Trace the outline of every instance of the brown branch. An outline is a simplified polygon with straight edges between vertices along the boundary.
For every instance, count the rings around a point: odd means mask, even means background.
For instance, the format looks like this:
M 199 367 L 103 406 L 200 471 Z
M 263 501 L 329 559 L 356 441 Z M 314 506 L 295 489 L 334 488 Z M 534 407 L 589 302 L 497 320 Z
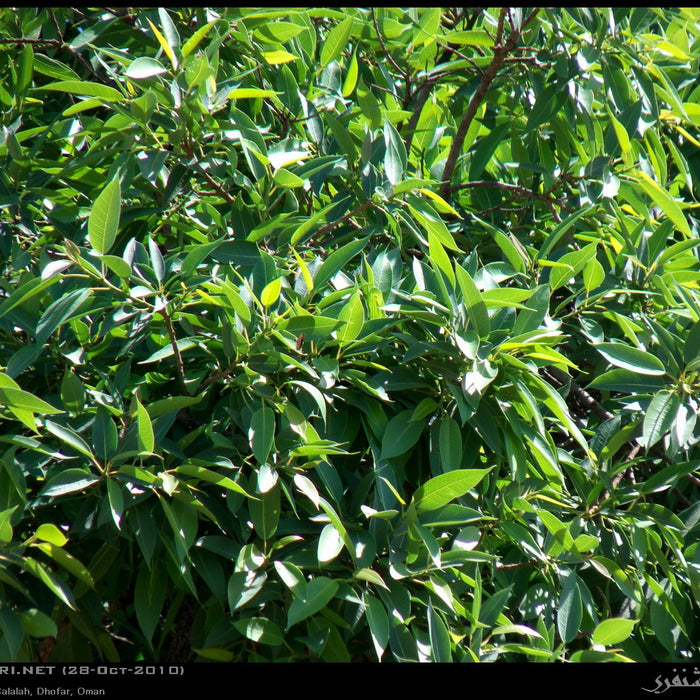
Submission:
M 62 45 L 62 42 L 56 39 L 40 39 L 18 38 L 0 38 L 0 44 L 37 45 L 42 45 L 53 46 L 59 49 Z
M 560 387 L 570 383 L 570 392 L 575 395 L 581 404 L 595 413 L 600 419 L 607 420 L 613 418 L 613 414 L 609 412 L 587 392 L 569 375 L 565 372 L 554 366 L 548 366 L 543 370 L 551 376 Z
M 371 206 L 372 204 L 372 200 L 368 200 L 353 210 L 347 213 L 338 219 L 323 226 L 312 235 L 315 238 L 322 236 L 328 233 Z
M 453 192 L 463 189 L 479 187 L 501 189 L 507 191 L 520 198 L 533 199 L 550 204 L 555 204 L 567 210 L 560 200 L 550 195 L 538 193 L 522 186 L 496 181 L 480 180 L 466 182 L 452 188 Z
M 218 194 L 229 204 L 234 204 L 236 200 L 227 192 L 223 188 L 211 175 L 205 171 L 198 162 L 198 168 L 200 172 L 204 178 L 207 182 L 215 191 Z
M 189 396 L 190 394 L 186 384 L 186 376 L 182 356 L 178 345 L 177 344 L 177 339 L 171 316 L 166 306 L 159 311 L 165 322 L 171 346 L 175 359 L 176 368 L 180 381 L 182 389 L 185 395 Z
M 508 564 L 503 564 L 497 563 L 495 568 L 499 571 L 511 570 L 529 567 L 536 567 L 542 564 L 540 562 L 532 560 L 528 561 Z
M 234 366 L 230 366 L 222 371 L 216 373 L 212 375 L 203 381 L 198 388 L 194 394 L 198 394 L 205 390 L 209 386 L 214 383 L 231 375 L 231 373 L 237 368 Z
M 500 10 L 495 41 L 496 45 L 500 45 L 503 39 L 504 23 L 507 12 L 507 8 L 505 7 Z
M 519 30 L 513 29 L 505 44 L 498 44 L 494 49 L 494 57 L 483 75 L 479 85 L 470 100 L 468 107 L 455 135 L 443 172 L 443 181 L 439 192 L 443 199 L 448 199 L 452 191 L 451 183 L 457 161 L 462 149 L 466 135 L 477 112 L 486 95 L 491 84 L 502 66 L 508 54 L 514 49 L 517 42 L 525 29 L 538 13 L 540 8 L 535 8 L 526 19 Z
M 371 8 L 371 14 L 376 34 L 385 56 L 394 68 L 404 79 L 406 83 L 407 95 L 409 91 L 410 81 L 410 77 L 409 73 L 398 65 L 389 52 L 380 31 L 376 17 L 374 7 Z

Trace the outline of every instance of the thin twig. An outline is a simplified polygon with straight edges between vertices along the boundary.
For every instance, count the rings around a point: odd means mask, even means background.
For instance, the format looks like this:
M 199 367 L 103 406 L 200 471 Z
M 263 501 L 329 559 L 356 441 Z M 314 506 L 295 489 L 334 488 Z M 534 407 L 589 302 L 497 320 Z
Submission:
M 215 191 L 218 194 L 229 204 L 234 204 L 236 200 L 213 178 L 203 169 L 198 162 L 199 170 L 202 175 L 207 182 Z
M 54 39 L 40 39 L 18 38 L 0 38 L 0 44 L 35 45 L 42 45 L 53 46 L 59 49 L 62 45 L 61 41 Z
M 174 354 L 176 367 L 182 389 L 185 395 L 189 396 L 190 394 L 186 384 L 186 376 L 182 356 L 177 341 L 175 330 L 172 322 L 172 318 L 166 307 L 160 309 L 160 313 L 165 322 L 172 350 Z
M 371 206 L 373 201 L 367 200 L 353 210 L 347 213 L 338 219 L 325 225 L 313 234 L 314 239 L 320 237 L 328 233 Z
M 506 42 L 495 46 L 493 59 L 484 73 L 479 85 L 471 98 L 464 116 L 454 137 L 450 151 L 447 158 L 443 172 L 443 181 L 439 191 L 443 199 L 448 199 L 452 191 L 451 181 L 466 135 L 477 112 L 487 93 L 490 86 L 503 64 L 508 54 L 514 49 L 516 44 L 526 27 L 536 16 L 541 8 L 535 8 L 526 19 L 519 30 L 513 29 Z
M 479 187 L 501 189 L 521 198 L 532 199 L 545 202 L 549 204 L 555 204 L 566 209 L 559 199 L 549 195 L 538 193 L 519 185 L 504 183 L 497 181 L 480 180 L 466 182 L 452 188 L 453 192 L 463 189 Z
M 379 28 L 374 9 L 372 6 L 371 10 L 371 14 L 376 34 L 385 56 L 397 72 L 403 77 L 406 84 L 407 93 L 408 95 L 410 83 L 410 76 L 407 71 L 398 65 L 389 52 L 384 41 Z

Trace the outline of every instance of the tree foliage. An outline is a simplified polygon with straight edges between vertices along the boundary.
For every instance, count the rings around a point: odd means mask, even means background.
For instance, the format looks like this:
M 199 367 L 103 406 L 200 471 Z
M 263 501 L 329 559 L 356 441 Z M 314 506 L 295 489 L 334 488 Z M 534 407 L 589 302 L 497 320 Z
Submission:
M 699 226 L 695 213 L 700 161 L 700 11 L 693 9 L 425 9 L 1 9 L 0 14 L 0 257 L 0 657 L 6 660 L 465 661 L 678 661 L 698 658 L 700 425 L 697 420 L 700 361 Z

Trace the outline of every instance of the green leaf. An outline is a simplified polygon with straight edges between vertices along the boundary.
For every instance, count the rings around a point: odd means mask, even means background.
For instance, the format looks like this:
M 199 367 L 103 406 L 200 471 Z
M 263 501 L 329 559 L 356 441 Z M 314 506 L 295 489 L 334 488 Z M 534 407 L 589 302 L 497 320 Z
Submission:
M 440 270 L 444 273 L 454 289 L 456 280 L 451 261 L 444 248 L 435 235 L 431 232 L 428 233 L 429 247 L 429 256 L 432 263 Z
M 264 617 L 260 616 L 247 619 L 238 620 L 233 623 L 234 627 L 248 639 L 256 643 L 272 646 L 278 646 L 282 645 L 284 638 L 282 631 L 276 623 Z
M 136 407 L 136 420 L 138 444 L 140 451 L 147 453 L 153 453 L 155 446 L 155 440 L 153 426 L 148 412 L 138 399 L 135 399 Z
M 110 513 L 115 524 L 118 529 L 121 529 L 121 520 L 124 508 L 124 500 L 120 484 L 112 479 L 107 479 L 106 483 L 107 487 L 108 500 L 110 508 Z
M 592 636 L 592 643 L 606 646 L 610 646 L 618 644 L 628 639 L 633 630 L 637 620 L 620 618 L 614 618 L 605 620 L 598 624 L 595 629 Z
M 345 323 L 336 332 L 337 339 L 344 343 L 355 340 L 360 334 L 364 323 L 364 309 L 359 291 L 353 294 L 348 301 L 339 314 L 338 319 Z
M 319 562 L 326 562 L 331 561 L 337 557 L 343 549 L 344 543 L 342 539 L 334 525 L 329 523 L 322 530 L 319 539 L 317 550 L 317 554 Z
M 33 545 L 49 556 L 64 569 L 75 576 L 80 582 L 89 587 L 94 587 L 94 582 L 92 576 L 85 566 L 77 559 L 62 549 L 50 543 L 41 543 Z
M 676 418 L 680 402 L 680 396 L 674 391 L 661 391 L 654 395 L 650 403 L 643 420 L 642 433 L 645 446 L 647 450 L 660 440 L 663 435 L 671 429 Z
M 199 28 L 185 43 L 182 48 L 182 57 L 183 59 L 193 52 L 196 48 L 216 24 L 218 19 L 210 22 Z
M 419 439 L 421 435 L 423 426 L 423 422 L 417 422 L 411 420 L 412 411 L 406 410 L 393 417 L 387 424 L 382 439 L 381 455 L 380 459 L 388 459 L 402 454 L 409 450 Z
M 97 83 L 82 81 L 70 80 L 66 80 L 42 86 L 36 89 L 43 90 L 48 90 L 99 98 L 107 102 L 119 102 L 125 99 L 121 92 L 111 87 Z
M 651 393 L 659 390 L 663 388 L 664 384 L 663 380 L 656 377 L 638 373 L 638 372 L 626 369 L 615 369 L 604 373 L 595 378 L 588 386 L 603 390 L 630 392 Z
M 458 470 L 460 466 L 462 457 L 462 448 L 463 448 L 461 431 L 457 422 L 452 417 L 446 417 L 440 420 L 439 437 L 440 459 L 443 471 L 449 471 Z
M 385 170 L 387 178 L 392 185 L 397 185 L 403 178 L 407 164 L 407 157 L 404 143 L 400 136 L 392 124 L 387 120 L 384 125 L 385 156 L 384 161 Z
M 339 270 L 344 269 L 350 261 L 364 249 L 369 239 L 365 237 L 356 239 L 347 244 L 330 254 L 320 267 L 314 278 L 314 288 L 317 290 L 323 287 Z
M 64 411 L 55 408 L 48 403 L 24 390 L 7 387 L 0 387 L 0 406 L 22 410 L 43 415 L 48 415 L 64 413 Z
M 321 576 L 315 578 L 309 582 L 306 587 L 306 591 L 300 591 L 300 595 L 296 596 L 289 607 L 287 625 L 287 630 L 295 624 L 314 615 L 321 610 L 332 600 L 339 588 L 339 581 Z
M 51 433 L 83 455 L 92 458 L 94 454 L 91 448 L 83 438 L 71 428 L 58 424 L 46 419 L 45 424 L 46 429 Z
M 26 634 L 36 638 L 53 637 L 58 637 L 58 628 L 55 622 L 48 615 L 35 608 L 22 612 L 21 617 L 22 626 Z
M 253 498 L 242 486 L 234 481 L 229 477 L 223 475 L 201 466 L 190 463 L 185 463 L 178 466 L 175 470 L 178 473 L 197 478 L 203 481 L 215 484 L 222 488 L 233 491 L 249 498 Z
M 694 237 L 679 203 L 669 195 L 667 191 L 658 184 L 650 177 L 645 173 L 639 170 L 638 174 L 642 187 L 653 201 L 666 215 L 685 236 L 689 239 Z
M 50 305 L 42 315 L 36 327 L 36 341 L 39 346 L 44 345 L 56 329 L 71 318 L 91 295 L 91 290 L 87 289 L 81 289 L 69 293 L 61 297 Z
M 685 364 L 688 365 L 700 355 L 700 321 L 698 321 L 690 328 L 684 344 L 683 353 L 683 359 Z
M 655 356 L 649 353 L 619 342 L 603 342 L 594 347 L 607 360 L 612 364 L 618 367 L 646 375 L 661 375 L 665 374 L 665 369 L 663 363 Z
M 324 41 L 320 56 L 321 67 L 324 68 L 330 63 L 338 58 L 342 53 L 347 44 L 352 30 L 353 18 L 349 17 L 331 29 Z
M 129 66 L 125 72 L 126 77 L 136 80 L 147 79 L 167 72 L 168 69 L 163 66 L 158 60 L 147 57 L 141 57 L 134 60 Z
M 263 289 L 261 293 L 260 299 L 263 306 L 268 307 L 274 304 L 279 298 L 281 291 L 281 278 L 278 278 L 268 283 Z
M 356 86 L 359 72 L 358 67 L 357 52 L 355 51 L 352 56 L 342 88 L 342 95 L 346 98 L 352 94 Z
M 569 573 L 563 585 L 558 607 L 557 612 L 557 628 L 560 636 L 565 643 L 571 642 L 579 631 L 583 614 L 583 607 L 581 595 L 577 583 L 577 576 L 573 573 Z
M 258 500 L 251 500 L 248 507 L 257 535 L 265 540 L 271 539 L 276 533 L 280 517 L 280 496 L 281 490 L 278 483 L 274 487 L 259 496 Z
M 121 209 L 121 188 L 119 179 L 116 175 L 105 187 L 95 200 L 88 219 L 88 235 L 91 246 L 99 253 L 104 254 L 109 252 L 114 243 L 118 231 Z
M 37 538 L 55 545 L 61 547 L 67 543 L 68 541 L 63 532 L 55 525 L 51 523 L 44 523 L 38 527 L 35 534 Z
M 251 446 L 255 457 L 259 464 L 265 464 L 273 445 L 275 430 L 275 416 L 273 410 L 266 405 L 262 405 L 252 416 L 250 432 L 251 438 Z
M 488 337 L 490 332 L 490 322 L 487 308 L 483 300 L 480 292 L 473 280 L 467 271 L 455 261 L 455 269 L 457 281 L 461 290 L 464 302 L 467 312 L 475 330 L 480 338 L 484 339 Z
M 99 479 L 86 470 L 73 468 L 69 468 L 64 470 L 49 480 L 41 491 L 39 495 L 46 497 L 53 497 L 60 496 L 78 491 L 84 491 L 89 487 L 99 481 Z
M 441 39 L 446 42 L 451 44 L 490 47 L 494 47 L 494 40 L 488 33 L 482 30 L 466 30 L 464 31 L 452 31 L 445 33 Z
M 389 619 L 384 605 L 375 597 L 366 592 L 363 597 L 365 605 L 365 612 L 373 644 L 377 657 L 380 661 L 386 649 L 387 644 L 389 640 Z
M 154 633 L 159 622 L 162 608 L 165 601 L 167 576 L 165 572 L 165 567 L 154 565 L 150 568 L 142 566 L 137 574 L 134 592 L 134 606 L 138 622 L 145 639 L 150 645 Z
M 431 650 L 431 656 L 434 661 L 440 663 L 450 662 L 452 660 L 450 638 L 446 625 L 434 609 L 431 602 L 429 600 L 428 609 L 428 626 Z
M 103 406 L 99 406 L 97 412 L 93 428 L 92 439 L 92 443 L 95 453 L 100 459 L 107 460 L 111 459 L 116 453 L 118 442 L 118 432 L 109 412 Z
M 479 484 L 482 480 L 492 469 L 459 469 L 434 477 L 418 488 L 413 495 L 412 502 L 419 512 L 435 510 L 462 496 Z
M 64 372 L 61 384 L 61 400 L 65 408 L 72 413 L 76 414 L 83 409 L 85 401 L 85 392 L 83 384 L 79 378 L 67 367 Z

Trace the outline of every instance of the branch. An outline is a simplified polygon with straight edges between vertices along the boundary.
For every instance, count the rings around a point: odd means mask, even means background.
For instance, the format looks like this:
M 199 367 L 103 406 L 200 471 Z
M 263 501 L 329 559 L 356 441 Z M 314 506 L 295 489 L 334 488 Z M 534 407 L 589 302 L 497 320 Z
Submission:
M 61 48 L 62 42 L 56 39 L 40 39 L 18 38 L 0 38 L 0 44 L 35 45 L 43 45 L 52 46 L 57 48 Z
M 569 375 L 565 372 L 554 366 L 547 366 L 544 370 L 560 387 L 570 383 L 570 392 L 575 395 L 581 404 L 595 413 L 600 418 L 604 420 L 608 420 L 614 417 L 613 414 L 609 412 L 600 404 L 587 392 Z
M 452 190 L 451 181 L 466 135 L 477 112 L 487 93 L 492 82 L 503 65 L 508 54 L 512 51 L 527 25 L 534 19 L 540 8 L 535 8 L 524 22 L 519 30 L 513 29 L 506 42 L 495 47 L 493 59 L 484 73 L 480 82 L 470 101 L 465 114 L 459 126 L 450 150 L 443 173 L 443 181 L 439 192 L 443 199 L 449 199 Z
M 190 394 L 186 384 L 186 376 L 182 357 L 177 341 L 175 330 L 172 322 L 172 318 L 166 306 L 159 310 L 165 322 L 171 346 L 173 350 L 177 372 L 179 377 L 182 389 L 185 395 L 189 396 Z
M 389 52 L 384 41 L 379 28 L 374 9 L 372 6 L 371 13 L 376 34 L 385 56 L 397 72 L 403 77 L 406 84 L 407 93 L 408 93 L 410 84 L 410 76 L 407 71 L 403 69 L 398 65 Z
M 372 204 L 372 200 L 368 200 L 338 219 L 323 226 L 312 235 L 315 238 L 322 236 L 326 234 L 355 216 L 371 206 Z
M 234 204 L 236 200 L 229 193 L 225 191 L 219 183 L 207 173 L 197 161 L 197 165 L 200 172 L 209 185 L 214 189 L 216 193 L 220 195 L 226 202 L 230 204 Z

